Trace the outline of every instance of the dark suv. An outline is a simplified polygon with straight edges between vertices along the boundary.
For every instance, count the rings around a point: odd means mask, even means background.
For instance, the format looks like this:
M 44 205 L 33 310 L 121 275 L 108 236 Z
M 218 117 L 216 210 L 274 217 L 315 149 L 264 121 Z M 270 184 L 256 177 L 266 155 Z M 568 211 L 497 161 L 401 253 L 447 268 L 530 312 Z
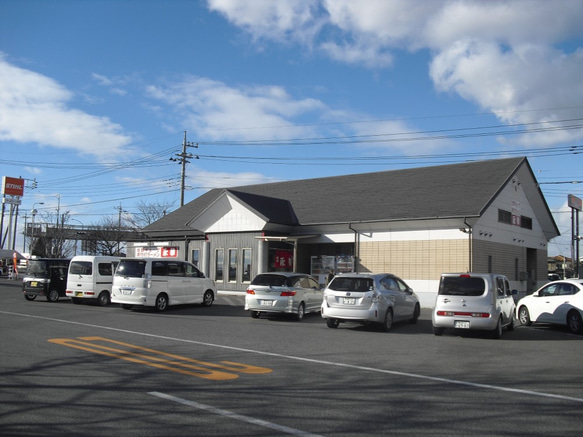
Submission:
M 66 297 L 66 292 L 67 278 L 70 259 L 60 259 L 40 258 L 29 260 L 23 282 L 23 293 L 26 300 L 34 300 L 38 296 L 46 296 L 47 301 L 52 302 L 58 301 L 59 297 Z

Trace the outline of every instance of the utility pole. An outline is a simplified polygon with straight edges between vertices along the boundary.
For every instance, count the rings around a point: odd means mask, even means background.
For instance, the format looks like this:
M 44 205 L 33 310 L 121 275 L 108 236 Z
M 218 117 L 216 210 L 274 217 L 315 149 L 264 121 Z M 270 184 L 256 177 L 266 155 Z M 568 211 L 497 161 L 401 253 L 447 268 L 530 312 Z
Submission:
M 183 207 L 184 203 L 185 180 L 186 164 L 191 162 L 187 160 L 192 158 L 199 159 L 199 157 L 186 152 L 188 146 L 189 147 L 198 148 L 198 143 L 187 142 L 187 133 L 188 132 L 184 131 L 184 137 L 183 144 L 182 153 L 174 155 L 178 158 L 171 157 L 170 160 L 181 164 L 181 195 L 180 206 Z

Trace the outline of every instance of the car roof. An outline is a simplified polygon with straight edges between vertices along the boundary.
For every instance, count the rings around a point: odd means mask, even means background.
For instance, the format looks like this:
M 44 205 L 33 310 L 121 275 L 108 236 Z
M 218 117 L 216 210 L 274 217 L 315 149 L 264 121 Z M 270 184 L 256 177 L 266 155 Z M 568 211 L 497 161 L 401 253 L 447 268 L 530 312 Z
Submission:
M 552 281 L 544 285 L 545 286 L 555 283 L 571 283 L 581 285 L 583 285 L 583 278 L 567 278 L 569 279 L 564 279 L 560 280 Z
M 305 273 L 291 272 L 263 272 L 265 273 L 260 273 L 255 276 L 266 275 L 276 275 L 288 277 L 295 276 L 311 276 Z
M 341 273 L 335 276 L 336 277 L 343 277 L 348 278 L 346 277 L 361 278 L 371 278 L 375 279 L 384 277 L 389 276 L 393 277 L 397 277 L 396 275 L 389 273 L 364 273 L 354 272 L 351 272 L 347 273 Z

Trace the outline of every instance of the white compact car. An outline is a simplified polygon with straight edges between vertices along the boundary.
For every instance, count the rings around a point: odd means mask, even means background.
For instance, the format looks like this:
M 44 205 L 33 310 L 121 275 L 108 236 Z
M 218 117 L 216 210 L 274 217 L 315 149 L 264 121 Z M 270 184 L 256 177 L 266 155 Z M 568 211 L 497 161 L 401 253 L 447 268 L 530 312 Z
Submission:
M 518 292 L 511 290 L 507 277 L 502 275 L 489 273 L 443 273 L 441 277 L 432 320 L 434 334 L 438 336 L 442 335 L 446 329 L 473 330 L 489 331 L 494 338 L 500 338 L 504 327 L 510 330 L 514 329 L 514 316 L 515 304 L 513 296 Z
M 394 322 L 407 320 L 415 324 L 420 314 L 420 306 L 418 298 L 413 291 L 402 279 L 388 273 L 376 274 L 346 273 L 335 276 L 325 289 L 321 309 L 321 315 L 326 321 L 328 327 L 337 328 L 340 323 L 353 322 L 365 324 L 372 323 L 379 324 L 385 332 L 390 330 Z
M 533 323 L 547 323 L 567 326 L 570 331 L 578 334 L 583 332 L 583 279 L 568 279 L 550 282 L 531 295 L 526 296 L 519 300 L 516 307 L 516 316 L 522 325 L 530 325 Z

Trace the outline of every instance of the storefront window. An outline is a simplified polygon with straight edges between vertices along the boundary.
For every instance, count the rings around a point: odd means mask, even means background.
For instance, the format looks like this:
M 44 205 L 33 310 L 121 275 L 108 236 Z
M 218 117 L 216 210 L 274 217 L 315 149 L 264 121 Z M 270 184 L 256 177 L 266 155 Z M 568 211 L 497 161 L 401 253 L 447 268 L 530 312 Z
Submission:
M 229 262 L 228 281 L 231 282 L 235 282 L 237 278 L 237 249 L 229 249 Z
M 224 258 L 224 249 L 216 249 L 215 256 L 215 281 L 219 282 L 223 282 L 224 278 L 223 274 Z
M 250 282 L 251 280 L 251 249 L 243 249 L 242 264 L 242 281 L 245 282 Z
M 200 250 L 199 249 L 196 249 L 192 250 L 192 257 L 191 259 L 193 264 L 198 268 L 200 268 L 199 263 Z

